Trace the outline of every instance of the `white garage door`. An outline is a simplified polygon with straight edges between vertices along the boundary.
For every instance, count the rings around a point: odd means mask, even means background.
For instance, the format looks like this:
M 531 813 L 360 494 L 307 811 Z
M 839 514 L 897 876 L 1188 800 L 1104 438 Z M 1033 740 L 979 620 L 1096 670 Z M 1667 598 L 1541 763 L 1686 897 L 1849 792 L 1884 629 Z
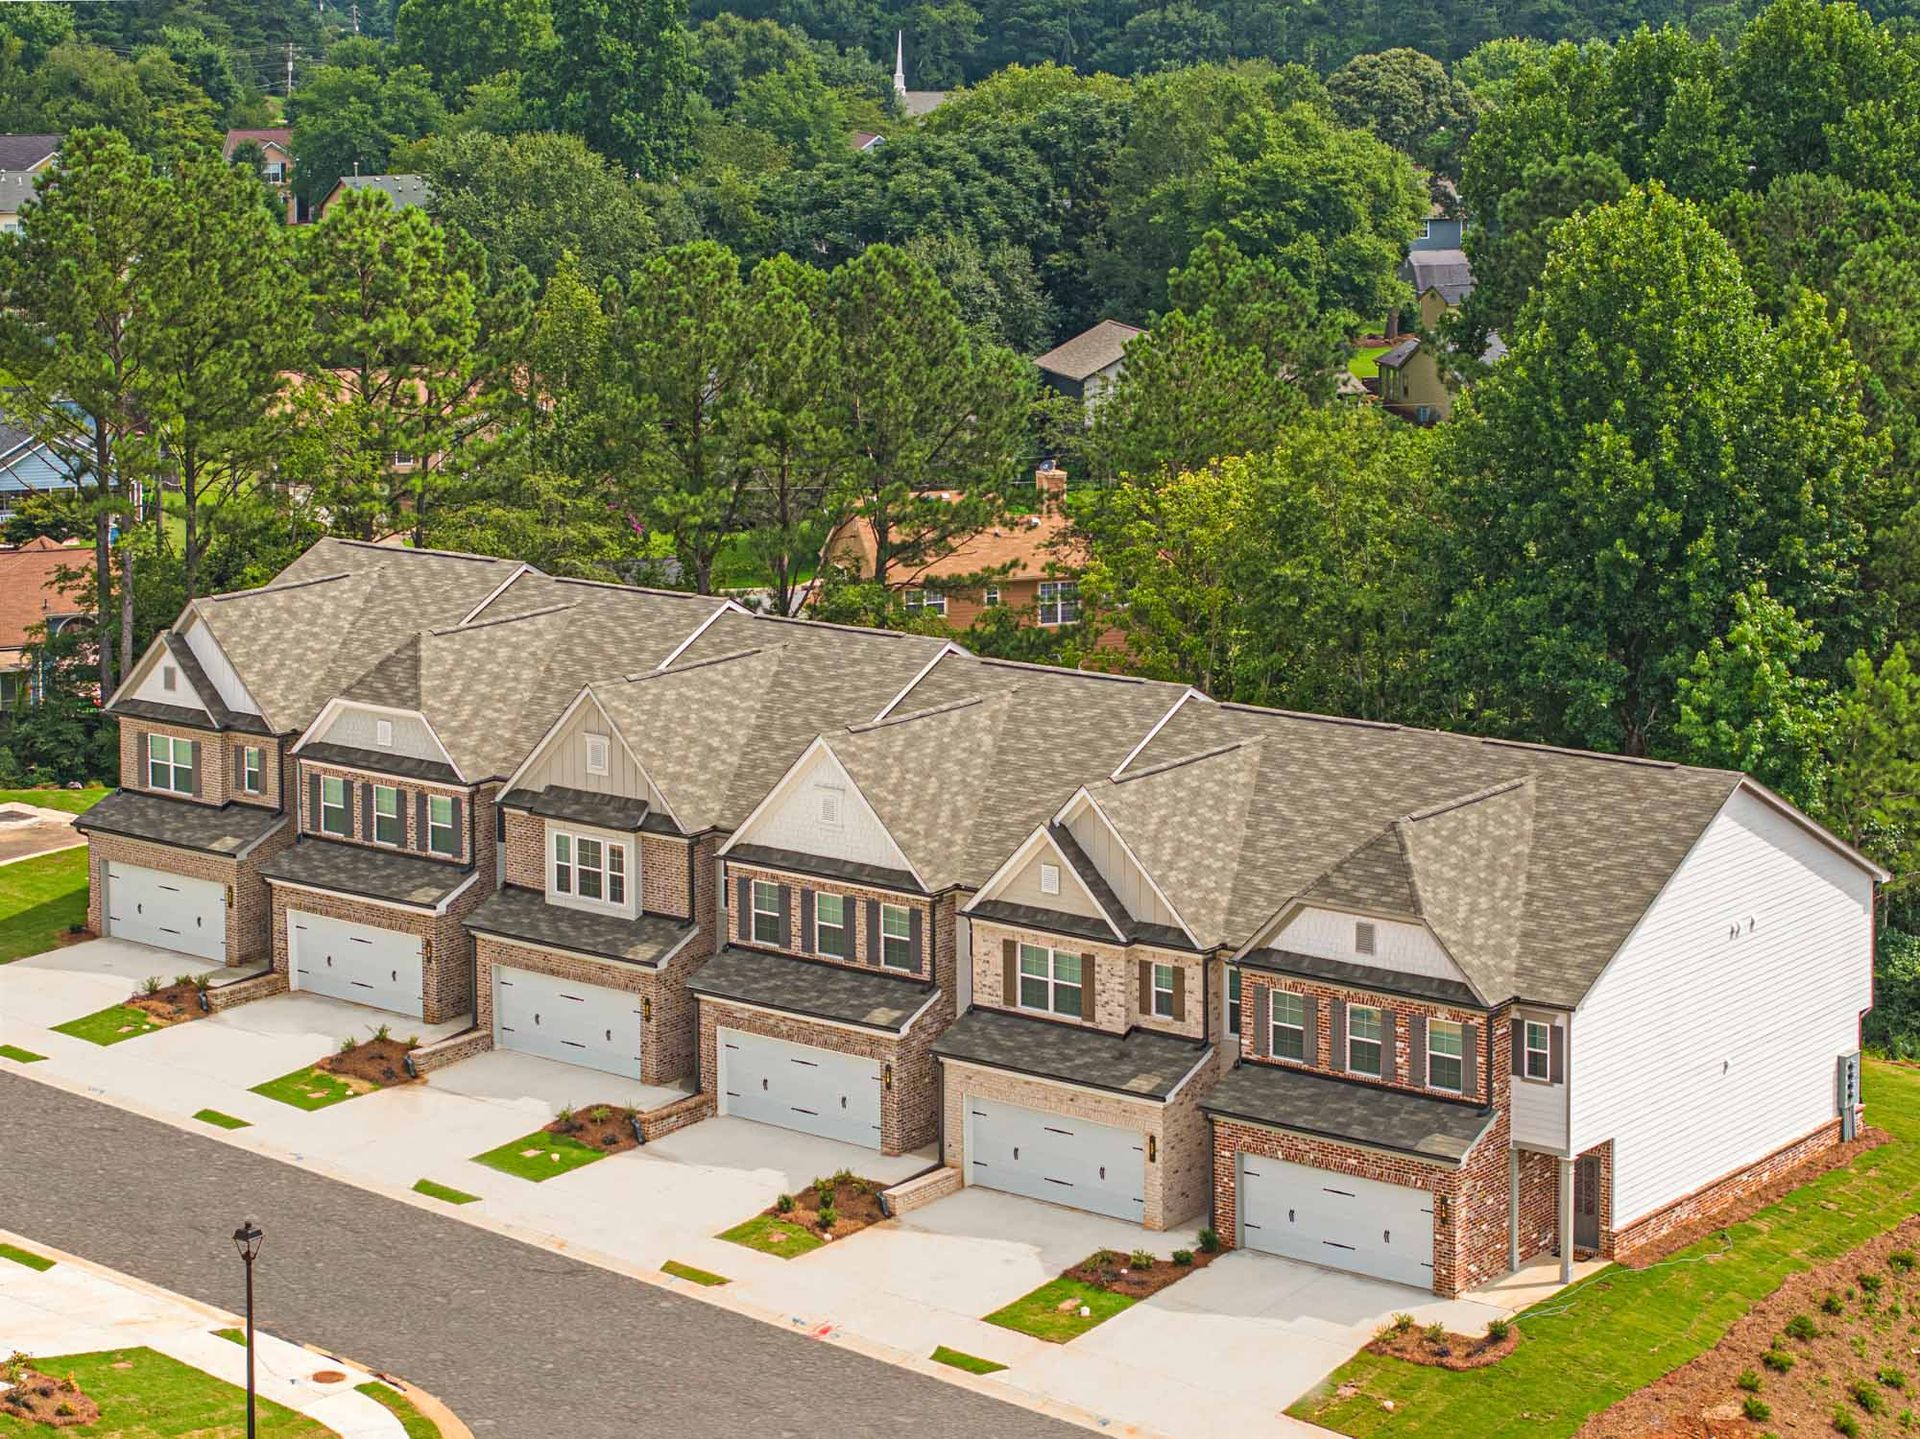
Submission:
M 569 981 L 519 968 L 497 965 L 493 967 L 495 1044 L 499 1047 L 557 1060 L 638 1080 L 641 1075 L 641 1008 L 639 996 L 631 992 Z
M 410 934 L 358 924 L 290 909 L 287 913 L 291 987 L 347 1000 L 419 1019 L 423 1013 L 423 970 L 421 938 Z
M 108 861 L 106 907 L 110 936 L 175 950 L 215 962 L 226 962 L 226 889 L 223 883 L 177 876 L 160 870 Z
M 882 1064 L 877 1061 L 723 1028 L 717 1031 L 722 1112 L 872 1148 L 881 1144 Z
M 1433 1283 L 1432 1196 L 1428 1191 L 1342 1175 L 1333 1172 L 1242 1153 L 1239 1164 L 1239 1214 L 1245 1247 L 1431 1290 Z
M 1080 1121 L 1056 1114 L 971 1097 L 967 1101 L 968 1182 L 1139 1223 L 1144 1219 L 1145 1136 L 1138 1131 Z

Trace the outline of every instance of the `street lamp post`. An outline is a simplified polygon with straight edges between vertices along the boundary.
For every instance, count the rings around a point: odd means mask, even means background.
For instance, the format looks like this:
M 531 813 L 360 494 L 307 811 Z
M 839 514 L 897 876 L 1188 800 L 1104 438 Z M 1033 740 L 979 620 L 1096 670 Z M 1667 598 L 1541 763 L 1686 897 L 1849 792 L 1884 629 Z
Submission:
M 263 1232 L 252 1219 L 248 1217 L 232 1236 L 245 1268 L 246 1328 L 246 1439 L 256 1439 L 255 1338 L 253 1276 L 253 1265 L 263 1241 Z

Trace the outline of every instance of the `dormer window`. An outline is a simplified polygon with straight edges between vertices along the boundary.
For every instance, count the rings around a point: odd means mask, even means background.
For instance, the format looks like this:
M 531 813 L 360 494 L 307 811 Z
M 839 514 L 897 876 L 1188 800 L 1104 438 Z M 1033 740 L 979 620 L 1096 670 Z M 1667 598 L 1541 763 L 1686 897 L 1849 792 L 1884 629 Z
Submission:
M 390 720 L 380 719 L 375 722 L 375 736 L 376 744 L 382 748 L 391 748 L 393 741 L 393 726 Z
M 608 773 L 609 763 L 609 741 L 607 735 L 589 734 L 584 737 L 584 759 L 586 772 L 591 775 L 603 776 Z
M 1058 866 L 1043 862 L 1039 867 L 1039 888 L 1043 894 L 1056 895 L 1060 894 L 1060 871 Z
M 1373 922 L 1361 921 L 1355 923 L 1355 949 L 1357 953 L 1370 956 L 1376 954 L 1377 946 L 1376 926 Z

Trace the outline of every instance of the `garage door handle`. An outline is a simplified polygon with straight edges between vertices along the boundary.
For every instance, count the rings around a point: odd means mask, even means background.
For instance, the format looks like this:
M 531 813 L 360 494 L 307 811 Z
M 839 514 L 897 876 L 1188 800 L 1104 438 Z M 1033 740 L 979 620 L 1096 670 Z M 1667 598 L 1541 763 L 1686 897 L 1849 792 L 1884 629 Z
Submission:
M 1016 1145 L 1013 1149 L 1013 1159 L 1017 1162 L 1020 1157 L 1020 1147 Z
M 763 1092 L 768 1089 L 768 1080 L 763 1077 L 762 1082 L 761 1080 Z
M 844 1110 L 847 1106 L 847 1100 L 845 1096 L 841 1096 L 840 1101 L 841 1108 Z
M 1103 1165 L 1099 1167 L 1099 1178 L 1104 1181 L 1107 1176 L 1106 1167 Z

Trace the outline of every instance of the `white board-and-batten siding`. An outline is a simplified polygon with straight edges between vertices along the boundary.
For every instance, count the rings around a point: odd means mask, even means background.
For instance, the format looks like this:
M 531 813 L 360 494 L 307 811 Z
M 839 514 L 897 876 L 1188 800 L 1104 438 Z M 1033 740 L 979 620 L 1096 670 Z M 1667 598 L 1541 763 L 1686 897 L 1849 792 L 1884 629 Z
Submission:
M 1180 927 L 1180 919 L 1162 900 L 1140 867 L 1136 865 L 1105 820 L 1091 805 L 1083 804 L 1065 821 L 1068 830 L 1132 918 L 1143 923 Z
M 525 789 L 569 788 L 591 793 L 633 799 L 644 798 L 653 810 L 667 811 L 660 794 L 642 767 L 635 761 L 608 717 L 595 700 L 588 696 L 541 745 L 534 760 L 517 787 Z M 606 773 L 591 773 L 587 768 L 586 739 L 589 734 L 606 738 Z
M 232 711 L 239 713 L 258 714 L 260 709 L 247 691 L 236 670 L 215 638 L 203 623 L 189 622 L 184 631 L 184 638 L 214 687 L 221 701 Z
M 1743 788 L 1728 800 L 1575 1012 L 1570 1028 L 1569 1059 L 1573 1151 L 1613 1141 L 1613 1224 L 1620 1228 L 1810 1133 L 1835 1117 L 1835 1061 L 1859 1046 L 1859 1017 L 1871 1004 L 1872 876 L 1757 795 Z

